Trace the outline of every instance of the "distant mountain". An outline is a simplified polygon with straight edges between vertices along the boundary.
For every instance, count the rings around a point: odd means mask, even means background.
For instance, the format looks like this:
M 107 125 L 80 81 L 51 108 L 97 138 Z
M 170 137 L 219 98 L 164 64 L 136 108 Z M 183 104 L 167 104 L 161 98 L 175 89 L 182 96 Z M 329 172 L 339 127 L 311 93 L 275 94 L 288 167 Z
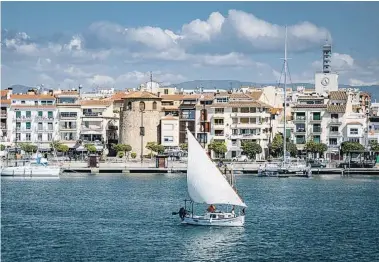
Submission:
M 15 84 L 17 85 L 13 85 L 8 88 L 12 88 L 12 93 L 25 93 L 29 90 L 35 87 L 26 86 L 22 85 Z

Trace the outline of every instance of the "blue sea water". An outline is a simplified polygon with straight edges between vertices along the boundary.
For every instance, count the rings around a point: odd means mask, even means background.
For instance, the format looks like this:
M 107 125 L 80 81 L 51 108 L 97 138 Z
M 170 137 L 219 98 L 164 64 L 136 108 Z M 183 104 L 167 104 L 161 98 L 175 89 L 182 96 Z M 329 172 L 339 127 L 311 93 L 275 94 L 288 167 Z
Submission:
M 379 179 L 367 178 L 294 179 L 260 178 L 249 176 L 240 176 L 237 180 L 239 191 L 248 205 L 245 228 L 222 228 L 186 226 L 180 225 L 178 216 L 172 216 L 171 211 L 178 211 L 187 195 L 185 175 L 176 174 L 134 174 L 125 176 L 113 175 L 73 177 L 64 177 L 59 180 L 16 180 L 2 179 L 1 202 L 1 261 L 207 261 L 379 261 Z

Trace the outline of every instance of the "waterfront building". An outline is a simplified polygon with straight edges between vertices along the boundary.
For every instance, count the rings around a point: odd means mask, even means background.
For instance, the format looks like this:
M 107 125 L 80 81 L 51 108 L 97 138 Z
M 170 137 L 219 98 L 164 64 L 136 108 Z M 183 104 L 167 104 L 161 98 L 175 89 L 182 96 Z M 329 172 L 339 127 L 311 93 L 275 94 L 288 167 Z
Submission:
M 160 144 L 164 146 L 167 149 L 171 149 L 178 148 L 179 146 L 179 118 L 171 115 L 168 115 L 161 117 L 161 122 L 160 126 L 161 130 L 161 137 Z
M 79 98 L 79 92 L 76 90 L 59 90 L 54 93 L 56 100 L 56 104 L 58 112 L 58 119 L 59 123 L 58 130 L 58 136 L 61 143 L 68 146 L 72 150 L 74 149 L 79 139 L 81 124 L 81 120 L 82 112 L 80 103 Z
M 188 129 L 196 138 L 196 106 L 198 102 L 198 95 L 184 95 L 183 98 L 182 102 L 179 107 L 179 142 L 180 144 L 185 143 L 187 143 L 187 134 L 186 130 Z
M 80 136 L 79 138 L 82 142 L 84 144 L 90 143 L 95 145 L 99 151 L 103 150 L 106 146 L 106 148 L 110 148 L 112 143 L 118 143 L 117 124 L 118 117 L 113 112 L 113 104 L 111 100 L 80 100 L 81 110 L 81 119 Z
M 179 107 L 181 103 L 184 96 L 185 95 L 178 94 L 175 94 L 171 95 L 161 95 L 162 101 L 161 100 L 162 110 L 164 115 L 171 115 L 177 117 L 179 117 Z
M 0 136 L 0 140 L 1 144 L 5 146 L 9 146 L 11 145 L 10 134 L 12 131 L 11 129 L 12 119 L 10 116 L 10 106 L 11 102 L 10 97 L 12 93 L 12 90 L 1 90 L 1 98 L 0 102 L 1 110 L 0 119 L 1 117 Z
M 8 118 L 12 119 L 12 124 L 10 124 L 11 133 L 10 134 L 10 141 L 14 144 L 21 142 L 27 142 L 37 144 L 40 151 L 50 151 L 50 143 L 55 140 L 59 140 L 58 133 L 58 112 L 56 104 L 56 100 L 52 93 L 43 92 L 42 94 L 37 94 L 33 91 L 31 91 L 26 94 L 13 94 L 10 98 L 11 102 L 9 114 Z
M 120 143 L 131 145 L 133 152 L 136 152 L 139 157 L 150 153 L 146 146 L 147 142 L 160 142 L 160 129 L 159 127 L 161 119 L 161 102 L 162 98 L 146 91 L 130 92 L 126 97 L 122 98 L 124 103 L 120 115 L 120 140 L 119 138 Z

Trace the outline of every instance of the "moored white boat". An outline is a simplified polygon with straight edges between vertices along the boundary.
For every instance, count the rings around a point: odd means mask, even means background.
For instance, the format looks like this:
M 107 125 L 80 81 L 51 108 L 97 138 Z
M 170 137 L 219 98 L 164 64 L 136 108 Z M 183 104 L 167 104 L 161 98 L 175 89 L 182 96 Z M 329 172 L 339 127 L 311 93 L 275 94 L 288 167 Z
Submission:
M 188 144 L 188 152 L 187 187 L 190 198 L 191 210 L 187 210 L 187 199 L 185 202 L 185 207 L 182 207 L 179 212 L 173 212 L 174 215 L 178 214 L 182 220 L 181 224 L 186 224 L 200 226 L 229 226 L 239 227 L 244 226 L 245 220 L 245 211 L 246 205 L 236 191 L 232 181 L 229 183 L 225 177 L 212 161 L 190 131 L 187 130 Z M 194 215 L 194 203 L 201 203 L 211 205 L 226 205 L 233 206 L 230 211 L 223 212 L 216 209 L 209 211 L 205 211 L 204 215 Z M 240 212 L 235 212 L 234 207 L 243 208 Z M 233 174 L 230 175 L 232 179 Z
M 8 177 L 28 177 L 32 178 L 36 177 L 41 178 L 59 178 L 61 170 L 62 169 L 58 166 L 53 166 L 33 165 L 28 165 L 24 166 L 6 167 L 5 167 L 1 169 L 1 176 Z

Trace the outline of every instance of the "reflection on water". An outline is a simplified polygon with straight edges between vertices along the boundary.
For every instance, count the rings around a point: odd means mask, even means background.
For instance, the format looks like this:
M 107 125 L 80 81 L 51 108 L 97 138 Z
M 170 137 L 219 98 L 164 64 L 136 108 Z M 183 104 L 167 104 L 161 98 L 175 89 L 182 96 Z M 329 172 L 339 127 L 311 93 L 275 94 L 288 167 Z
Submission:
M 179 216 L 172 216 L 171 212 L 179 210 L 187 196 L 185 174 L 143 174 L 117 175 L 102 174 L 98 176 L 64 176 L 57 180 L 30 180 L 2 179 L 2 225 L 2 261 L 165 261 L 333 261 L 377 261 L 379 237 L 378 203 L 379 195 L 379 178 L 331 178 L 296 179 L 258 178 L 251 176 L 237 176 L 237 184 L 240 194 L 248 206 L 246 210 L 246 223 L 244 228 L 181 226 Z M 196 205 L 196 214 L 204 211 L 203 205 Z

